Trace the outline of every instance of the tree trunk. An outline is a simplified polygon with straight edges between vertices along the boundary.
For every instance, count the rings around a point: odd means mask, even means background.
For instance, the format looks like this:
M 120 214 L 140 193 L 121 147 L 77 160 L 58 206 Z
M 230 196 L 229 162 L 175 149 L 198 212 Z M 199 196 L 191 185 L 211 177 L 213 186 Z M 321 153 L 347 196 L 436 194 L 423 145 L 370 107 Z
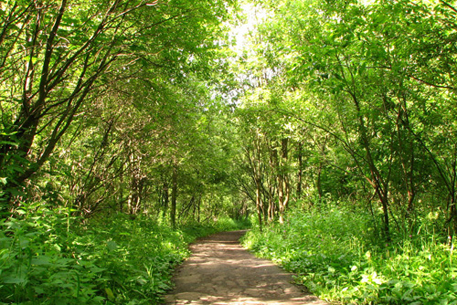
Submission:
M 302 185 L 303 165 L 303 159 L 302 155 L 303 151 L 303 145 L 300 141 L 300 143 L 298 143 L 298 165 L 297 184 L 297 199 L 301 199 L 302 195 Z
M 197 203 L 197 223 L 200 223 L 201 213 L 201 202 L 202 200 L 201 195 Z
M 322 187 L 321 182 L 321 178 L 322 168 L 323 166 L 321 160 L 319 163 L 318 173 L 317 182 L 316 180 L 316 185 L 318 193 L 319 199 L 322 199 L 323 195 Z
M 256 206 L 258 217 L 259 224 L 259 228 L 261 232 L 263 231 L 262 216 L 262 210 L 261 191 L 260 180 L 259 182 L 256 178 Z
M 278 165 L 278 172 L 277 176 L 278 188 L 279 210 L 279 221 L 282 225 L 284 222 L 284 217 L 287 206 L 289 201 L 290 195 L 290 188 L 289 184 L 287 171 L 288 153 L 288 138 L 281 139 L 281 161 Z
M 164 182 L 163 186 L 163 190 L 162 207 L 162 216 L 165 220 L 165 218 L 167 214 L 169 202 L 169 192 L 168 183 L 166 182 Z
M 389 217 L 388 212 L 389 207 L 388 196 L 388 182 L 386 182 L 377 167 L 373 159 L 371 150 L 370 143 L 367 132 L 359 102 L 356 95 L 352 93 L 350 93 L 353 99 L 354 104 L 356 108 L 357 112 L 359 127 L 359 133 L 363 147 L 364 147 L 366 155 L 366 161 L 370 171 L 371 175 L 371 183 L 374 187 L 382 206 L 383 214 L 383 232 L 386 239 L 388 242 L 391 239 L 390 234 Z
M 274 188 L 272 185 L 269 187 L 268 194 L 268 203 L 269 201 L 268 210 L 268 220 L 269 222 L 273 222 L 275 218 L 276 211 L 276 207 L 274 198 L 275 192 Z
M 177 199 L 178 185 L 177 181 L 178 177 L 178 168 L 177 164 L 173 164 L 172 181 L 172 191 L 171 196 L 172 194 L 171 203 L 171 207 L 170 216 L 171 224 L 173 228 L 176 228 L 176 215 Z

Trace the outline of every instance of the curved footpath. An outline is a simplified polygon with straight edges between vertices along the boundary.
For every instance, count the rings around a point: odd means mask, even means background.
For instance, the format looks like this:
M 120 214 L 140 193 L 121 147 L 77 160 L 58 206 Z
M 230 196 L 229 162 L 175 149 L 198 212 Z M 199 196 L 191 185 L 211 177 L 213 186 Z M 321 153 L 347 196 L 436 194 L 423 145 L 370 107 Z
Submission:
M 304 293 L 296 286 L 292 284 L 292 275 L 284 271 L 270 261 L 257 258 L 242 247 L 238 241 L 247 231 L 233 231 L 220 233 L 199 240 L 190 246 L 193 255 L 180 266 L 174 276 L 175 288 L 170 294 L 165 297 L 165 304 L 293 304 L 323 305 L 326 303 L 311 295 Z

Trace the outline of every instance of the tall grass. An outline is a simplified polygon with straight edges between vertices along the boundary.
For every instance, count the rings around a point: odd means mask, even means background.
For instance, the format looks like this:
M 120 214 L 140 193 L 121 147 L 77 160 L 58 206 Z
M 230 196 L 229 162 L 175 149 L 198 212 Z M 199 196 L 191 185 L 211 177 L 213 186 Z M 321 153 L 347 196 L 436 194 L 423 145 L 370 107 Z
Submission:
M 262 257 L 271 259 L 282 265 L 285 269 L 296 273 L 296 281 L 324 299 L 337 303 L 350 304 L 457 304 L 457 271 L 456 256 L 452 246 L 425 229 L 418 235 L 396 235 L 393 241 L 387 243 L 381 239 L 373 228 L 372 217 L 364 212 L 338 208 L 340 209 L 315 209 L 308 212 L 293 212 L 288 215 L 288 221 L 283 225 L 275 224 L 268 227 L 261 232 L 257 229 L 250 231 L 243 240 L 244 245 Z

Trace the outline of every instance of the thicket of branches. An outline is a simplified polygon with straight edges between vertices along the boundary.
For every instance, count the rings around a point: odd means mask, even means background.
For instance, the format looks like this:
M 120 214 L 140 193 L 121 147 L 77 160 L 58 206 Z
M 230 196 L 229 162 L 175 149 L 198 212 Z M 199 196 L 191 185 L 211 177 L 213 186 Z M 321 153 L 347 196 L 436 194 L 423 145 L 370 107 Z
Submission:
M 374 2 L 352 1 L 328 2 L 302 1 L 267 2 L 263 8 L 258 7 L 259 29 L 251 35 L 251 44 L 240 58 L 243 84 L 246 94 L 237 115 L 245 154 L 240 159 L 246 170 L 241 183 L 242 188 L 257 208 L 259 216 L 271 221 L 278 212 L 280 220 L 286 206 L 297 202 L 300 208 L 318 204 L 326 198 L 332 201 L 349 202 L 353 206 L 360 206 L 372 213 L 374 226 L 383 237 L 390 240 L 392 234 L 408 235 L 419 230 L 424 219 L 434 219 L 436 230 L 444 236 L 452 236 L 457 230 L 456 192 L 457 174 L 456 110 L 455 103 L 456 48 L 455 39 L 457 34 L 456 9 L 452 4 L 442 1 L 378 1 Z

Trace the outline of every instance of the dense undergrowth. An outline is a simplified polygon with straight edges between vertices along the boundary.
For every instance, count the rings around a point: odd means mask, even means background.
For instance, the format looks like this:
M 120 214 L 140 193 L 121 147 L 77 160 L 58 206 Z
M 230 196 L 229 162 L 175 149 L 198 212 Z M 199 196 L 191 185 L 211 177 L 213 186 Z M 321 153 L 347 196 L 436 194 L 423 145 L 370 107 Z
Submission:
M 316 209 L 306 212 L 295 212 L 290 214 L 285 225 L 272 224 L 260 232 L 258 228 L 248 232 L 243 241 L 244 245 L 255 252 L 260 256 L 274 260 L 288 270 L 297 274 L 296 281 L 324 299 L 339 304 L 457 304 L 457 255 L 443 236 L 439 237 L 433 233 L 433 215 L 428 215 L 413 235 L 399 234 L 388 243 L 379 237 L 373 228 L 373 217 L 360 211 L 354 212 L 344 209 Z
M 37 206 L 32 206 L 18 211 L 18 217 L 0 221 L 0 304 L 158 304 L 162 293 L 171 287 L 170 279 L 173 268 L 189 255 L 187 245 L 196 238 L 219 231 L 238 229 L 248 224 L 225 219 L 205 224 L 190 224 L 175 230 L 149 217 L 139 216 L 134 219 L 124 214 L 117 214 L 107 218 L 84 220 L 70 215 L 72 211 L 64 210 L 56 211 Z

